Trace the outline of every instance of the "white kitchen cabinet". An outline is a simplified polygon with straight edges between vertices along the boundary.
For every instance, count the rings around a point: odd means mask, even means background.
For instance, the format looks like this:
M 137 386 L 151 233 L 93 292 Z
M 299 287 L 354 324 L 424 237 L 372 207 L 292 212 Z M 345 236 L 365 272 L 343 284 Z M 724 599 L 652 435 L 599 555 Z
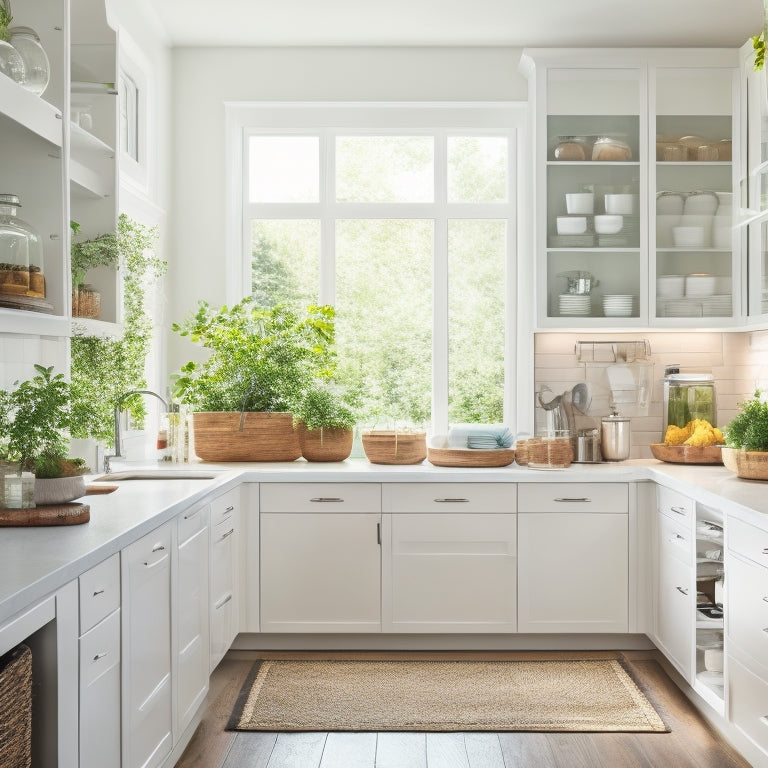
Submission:
M 389 513 L 383 515 L 382 584 L 382 629 L 386 632 L 511 632 L 516 631 L 517 552 L 516 489 L 514 484 L 387 483 L 383 489 L 384 507 Z
M 379 632 L 381 627 L 381 492 L 378 484 L 299 483 L 295 484 L 261 484 L 260 539 L 261 632 Z
M 544 484 L 536 483 L 518 485 L 518 632 L 556 632 L 600 633 L 629 631 L 629 520 L 628 485 L 612 483 L 600 484 L 584 483 Z
M 115 554 L 79 577 L 80 632 L 79 645 L 80 665 L 79 722 L 80 768 L 121 768 L 121 730 L 120 555 Z
M 240 533 L 240 518 L 241 514 L 240 491 L 239 486 L 211 501 L 210 540 L 210 561 L 211 565 L 210 584 L 210 672 L 216 667 L 230 647 L 239 629 L 239 562 L 238 553 Z
M 123 667 L 122 682 L 122 768 L 153 768 L 162 764 L 171 751 L 173 726 L 172 722 L 171 641 L 171 565 L 172 521 L 161 526 L 124 549 L 121 558 L 123 624 L 122 629 Z
M 520 66 L 528 78 L 534 113 L 534 187 L 536 283 L 536 318 L 540 327 L 670 326 L 679 327 L 722 326 L 741 318 L 742 239 L 732 228 L 741 171 L 739 105 L 740 89 L 738 52 L 708 49 L 704 66 L 702 52 L 626 49 L 556 50 L 534 49 L 524 52 Z M 583 296 L 568 278 L 586 274 L 594 278 L 594 290 Z M 593 195 L 586 210 L 576 210 L 576 193 Z M 607 228 L 606 214 L 613 214 L 614 231 Z M 578 224 L 582 227 L 567 233 L 562 227 Z
M 196 504 L 177 518 L 177 545 L 174 551 L 176 560 L 173 576 L 173 643 L 175 667 L 173 673 L 175 694 L 174 741 L 176 741 L 192 721 L 207 695 L 210 669 L 209 572 L 209 504 Z

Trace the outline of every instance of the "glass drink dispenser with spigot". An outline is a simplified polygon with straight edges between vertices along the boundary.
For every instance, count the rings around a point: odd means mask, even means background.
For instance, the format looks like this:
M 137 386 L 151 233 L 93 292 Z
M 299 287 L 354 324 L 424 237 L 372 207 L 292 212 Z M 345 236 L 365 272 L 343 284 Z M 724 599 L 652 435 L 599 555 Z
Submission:
M 665 369 L 663 384 L 663 425 L 662 438 L 670 424 L 683 428 L 692 419 L 704 419 L 714 426 L 717 426 L 717 409 L 714 377 L 710 374 L 680 374 L 678 366 L 670 366 Z

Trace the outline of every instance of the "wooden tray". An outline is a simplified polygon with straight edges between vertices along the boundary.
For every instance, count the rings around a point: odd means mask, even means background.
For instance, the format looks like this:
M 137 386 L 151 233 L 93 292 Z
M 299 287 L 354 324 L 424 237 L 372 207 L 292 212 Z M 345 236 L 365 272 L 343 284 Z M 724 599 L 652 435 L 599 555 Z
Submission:
M 514 460 L 516 450 L 504 448 L 485 450 L 479 449 L 466 449 L 438 448 L 428 447 L 427 460 L 434 465 L 446 467 L 500 467 L 510 465 Z
M 687 464 L 722 464 L 722 445 L 702 446 L 678 445 L 667 445 L 663 443 L 651 443 L 650 447 L 652 453 L 655 458 L 665 462 Z
M 82 524 L 88 522 L 90 518 L 90 505 L 75 502 L 60 504 L 38 506 L 34 508 L 24 509 L 11 509 L 0 506 L 0 527 L 19 527 L 56 526 Z

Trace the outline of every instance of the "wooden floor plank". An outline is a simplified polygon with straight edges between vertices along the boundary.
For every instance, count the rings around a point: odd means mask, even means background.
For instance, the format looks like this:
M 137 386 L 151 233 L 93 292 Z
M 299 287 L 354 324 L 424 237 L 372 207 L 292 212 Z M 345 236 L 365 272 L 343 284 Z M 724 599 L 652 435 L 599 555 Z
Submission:
M 464 734 L 465 746 L 470 768 L 505 768 L 504 758 L 498 734 L 492 733 L 469 732 Z
M 591 740 L 591 734 L 579 733 L 549 733 L 548 738 L 557 768 L 614 768 L 608 763 L 603 763 L 600 756 Z
M 278 734 L 265 732 L 238 732 L 222 768 L 265 768 L 268 764 L 276 742 Z
M 469 763 L 465 745 L 464 733 L 426 733 L 426 747 L 427 765 L 431 768 L 469 768 Z
M 352 733 L 342 732 L 330 732 L 327 737 L 319 768 L 374 768 L 376 763 L 377 734 L 373 732 Z
M 377 738 L 376 768 L 426 768 L 426 734 L 422 733 L 384 732 L 379 732 Z
M 326 739 L 328 734 L 324 732 L 294 732 L 290 733 L 279 733 L 266 768 L 319 768 Z
M 551 746 L 545 733 L 521 733 L 512 732 L 499 734 L 499 739 L 505 763 L 505 768 L 558 768 Z

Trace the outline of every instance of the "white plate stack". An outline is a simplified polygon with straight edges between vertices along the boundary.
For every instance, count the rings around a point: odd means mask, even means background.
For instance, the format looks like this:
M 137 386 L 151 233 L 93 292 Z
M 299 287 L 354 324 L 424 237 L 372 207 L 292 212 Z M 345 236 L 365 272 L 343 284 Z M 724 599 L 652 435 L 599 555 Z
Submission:
M 605 295 L 603 298 L 603 312 L 606 317 L 628 317 L 632 315 L 634 295 Z
M 715 293 L 716 281 L 716 275 L 700 273 L 687 275 L 685 281 L 685 296 L 688 298 L 699 298 L 710 297 Z
M 561 316 L 587 316 L 591 314 L 591 296 L 582 294 L 561 294 L 559 297 L 559 312 Z

